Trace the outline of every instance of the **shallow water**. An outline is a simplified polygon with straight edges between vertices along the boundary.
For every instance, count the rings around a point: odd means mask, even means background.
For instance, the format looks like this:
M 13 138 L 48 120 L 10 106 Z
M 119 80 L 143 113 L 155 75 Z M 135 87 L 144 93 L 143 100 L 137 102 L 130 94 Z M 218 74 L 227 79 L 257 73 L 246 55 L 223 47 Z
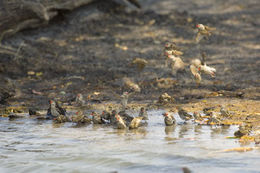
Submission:
M 149 112 L 150 117 L 148 126 L 140 128 L 132 131 L 118 130 L 108 126 L 102 126 L 90 125 L 78 128 L 73 127 L 73 123 L 68 123 L 60 125 L 56 125 L 49 121 L 39 121 L 28 119 L 17 119 L 12 121 L 2 118 L 0 121 L 0 172 L 96 172 L 110 172 L 114 171 L 123 172 L 182 172 L 182 168 L 186 167 L 195 172 L 260 172 L 260 150 L 256 149 L 248 152 L 221 152 L 225 149 L 237 147 L 241 147 L 237 139 L 225 139 L 226 136 L 232 136 L 238 126 L 222 127 L 200 126 L 189 123 L 184 125 L 180 123 L 174 127 L 169 127 L 165 128 L 162 115 L 162 111 Z

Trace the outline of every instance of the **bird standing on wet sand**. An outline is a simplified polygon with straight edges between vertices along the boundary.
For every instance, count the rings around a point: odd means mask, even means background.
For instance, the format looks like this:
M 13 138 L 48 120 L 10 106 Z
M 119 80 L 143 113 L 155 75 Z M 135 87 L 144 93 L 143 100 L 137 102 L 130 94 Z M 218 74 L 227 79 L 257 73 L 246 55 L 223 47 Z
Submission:
M 78 93 L 76 97 L 76 104 L 81 106 L 85 105 L 85 101 L 82 94 L 80 93 Z
M 103 124 L 101 117 L 101 115 L 95 112 L 93 112 L 91 113 L 92 119 L 93 124 Z
M 165 116 L 164 121 L 166 126 L 171 126 L 175 124 L 176 122 L 175 118 L 172 116 L 174 115 L 172 115 L 167 112 L 163 113 L 164 118 Z
M 225 118 L 229 118 L 231 115 L 229 111 L 223 108 L 225 107 L 221 106 L 219 107 L 221 107 L 220 110 L 221 116 Z
M 57 118 L 58 116 L 63 115 L 65 116 L 66 114 L 66 110 L 59 106 L 60 105 L 53 100 L 50 100 L 49 103 L 50 104 L 48 109 L 47 112 L 47 117 L 53 119 L 53 118 Z
M 77 111 L 75 116 L 72 116 L 72 122 L 74 122 L 80 124 L 91 123 L 91 119 L 84 115 L 82 111 Z
M 135 117 L 131 122 L 129 126 L 129 129 L 135 129 L 139 127 L 143 118 L 144 117 Z
M 116 122 L 116 117 L 115 117 L 117 114 L 116 110 L 113 110 L 111 114 L 110 113 L 109 121 L 110 119 L 110 124 L 115 124 Z
M 127 127 L 122 117 L 118 114 L 115 115 L 116 120 L 116 124 L 118 129 L 123 129 L 127 128 Z
M 139 117 L 143 117 L 143 120 L 148 120 L 149 119 L 148 116 L 146 109 L 143 107 L 142 106 L 139 113 Z
M 196 37 L 196 42 L 198 42 L 203 38 L 207 38 L 207 40 L 209 36 L 211 36 L 213 30 L 215 30 L 215 28 L 212 28 L 202 24 L 197 24 L 196 27 L 198 30 Z
M 120 115 L 126 124 L 128 126 L 134 118 L 134 117 L 131 116 L 124 111 L 120 111 L 118 114 Z
M 203 119 L 200 113 L 196 112 L 193 113 L 194 120 L 202 121 Z
M 183 108 L 177 108 L 178 110 L 179 117 L 183 120 L 187 121 L 193 118 L 192 115 L 188 114 Z

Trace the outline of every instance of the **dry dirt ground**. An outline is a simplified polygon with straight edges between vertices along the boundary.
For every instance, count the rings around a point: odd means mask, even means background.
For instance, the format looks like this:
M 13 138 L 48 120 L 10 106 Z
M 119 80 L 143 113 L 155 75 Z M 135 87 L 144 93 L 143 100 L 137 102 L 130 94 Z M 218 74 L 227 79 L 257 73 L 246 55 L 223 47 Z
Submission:
M 142 0 L 143 9 L 139 10 L 132 7 L 125 8 L 110 1 L 99 2 L 76 9 L 71 12 L 61 11 L 59 16 L 54 19 L 44 28 L 25 30 L 3 40 L 1 44 L 17 49 L 17 55 L 0 54 L 0 69 L 1 85 L 5 87 L 2 96 L 1 104 L 5 107 L 7 105 L 23 105 L 29 107 L 37 106 L 42 109 L 47 108 L 49 99 L 54 98 L 68 103 L 77 93 L 82 93 L 87 100 L 106 102 L 119 101 L 118 97 L 123 91 L 122 78 L 128 77 L 141 86 L 141 92 L 133 95 L 130 100 L 133 103 L 153 103 L 162 94 L 166 92 L 175 98 L 175 104 L 182 104 L 188 108 L 202 103 L 200 110 L 207 103 L 218 105 L 237 105 L 242 104 L 244 113 L 249 114 L 254 113 L 259 114 L 260 110 L 260 25 L 260 1 L 256 0 L 189 0 L 185 1 L 179 0 Z M 175 41 L 184 53 L 183 59 L 186 64 L 195 58 L 200 58 L 200 52 L 204 50 L 207 54 L 207 64 L 217 69 L 216 78 L 204 76 L 201 84 L 197 86 L 190 73 L 188 66 L 185 74 L 171 75 L 171 69 L 165 67 L 165 58 L 162 53 L 166 41 Z M 203 23 L 217 29 L 209 40 L 197 45 L 194 40 L 196 31 L 194 26 L 198 23 Z M 141 73 L 135 67 L 130 65 L 131 61 L 136 57 L 143 58 L 149 62 Z M 170 78 L 170 85 L 166 82 L 159 86 L 157 80 L 162 78 Z M 253 109 L 249 109 L 247 105 Z

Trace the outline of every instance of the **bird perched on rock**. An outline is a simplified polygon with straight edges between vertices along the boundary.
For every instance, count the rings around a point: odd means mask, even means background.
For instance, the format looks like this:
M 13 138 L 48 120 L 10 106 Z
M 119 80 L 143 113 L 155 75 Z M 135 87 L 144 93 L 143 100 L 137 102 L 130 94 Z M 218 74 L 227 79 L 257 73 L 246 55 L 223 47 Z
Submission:
M 214 32 L 215 28 L 212 28 L 202 24 L 197 24 L 196 27 L 198 30 L 196 37 L 196 42 L 198 42 L 203 38 L 209 38 L 207 37 L 211 36 L 213 30 Z
M 103 124 L 100 114 L 96 113 L 97 112 L 92 112 L 91 114 L 92 118 L 92 122 L 95 124 Z
M 66 110 L 64 109 L 60 106 L 58 106 L 60 105 L 53 100 L 50 100 L 49 103 L 49 107 L 47 111 L 47 117 L 53 119 L 53 118 L 57 118 L 58 116 L 63 115 L 65 116 L 66 114 Z
M 164 118 L 165 116 L 164 121 L 166 126 L 171 126 L 175 124 L 176 122 L 175 118 L 172 116 L 174 115 L 172 115 L 167 112 L 163 113 Z
M 141 122 L 143 119 L 143 117 L 135 117 L 131 122 L 129 126 L 129 129 L 135 129 L 139 127 L 141 123 Z
M 76 104 L 80 106 L 81 106 L 85 105 L 85 101 L 82 94 L 80 93 L 78 93 L 76 97 Z
M 178 110 L 179 117 L 183 120 L 187 121 L 188 120 L 192 119 L 192 115 L 188 114 L 183 108 L 177 108 Z
M 148 62 L 144 59 L 139 58 L 135 58 L 131 63 L 131 65 L 136 65 L 137 68 L 140 73 L 144 68 Z
M 127 128 L 127 127 L 122 117 L 118 114 L 115 115 L 116 121 L 116 125 L 118 129 L 123 129 Z
M 139 113 L 139 117 L 143 117 L 143 120 L 148 120 L 149 119 L 148 116 L 146 109 L 143 107 L 142 106 Z

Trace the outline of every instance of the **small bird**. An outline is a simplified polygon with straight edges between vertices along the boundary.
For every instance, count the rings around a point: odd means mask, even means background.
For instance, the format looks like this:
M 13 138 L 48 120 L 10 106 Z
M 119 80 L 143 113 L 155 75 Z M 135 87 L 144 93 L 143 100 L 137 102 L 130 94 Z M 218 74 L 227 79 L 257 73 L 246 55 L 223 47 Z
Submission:
M 121 104 L 123 112 L 125 110 L 126 110 L 127 105 L 128 103 L 129 93 L 127 92 L 123 92 L 123 94 L 121 96 Z
M 121 111 L 117 114 L 121 115 L 119 116 L 122 117 L 127 126 L 129 125 L 134 118 L 134 117 L 131 116 L 124 111 Z
M 118 129 L 126 129 L 127 127 L 122 117 L 118 114 L 115 115 L 116 120 L 116 124 Z
M 212 67 L 210 67 L 205 64 L 203 65 L 202 65 L 197 69 L 200 71 L 211 76 L 211 77 L 215 77 L 216 69 Z
M 63 115 L 58 115 L 57 117 L 53 118 L 53 122 L 56 123 L 63 123 L 71 121 L 70 120 L 67 116 Z
M 164 46 L 165 50 L 179 50 L 180 52 L 180 48 L 178 47 L 177 46 L 175 42 L 166 42 L 165 44 L 165 48 Z
M 85 101 L 82 94 L 80 93 L 78 93 L 76 97 L 76 104 L 80 106 L 81 106 L 85 105 Z
M 148 62 L 144 59 L 138 58 L 136 58 L 132 61 L 131 65 L 136 65 L 139 72 L 141 72 L 144 68 Z
M 104 110 L 101 115 L 101 118 L 104 120 L 109 121 L 111 116 L 111 113 L 105 110 Z
M 211 114 L 211 112 L 213 112 L 215 108 L 216 107 L 205 107 L 204 109 L 203 107 L 203 112 L 206 116 L 210 116 Z
M 225 118 L 229 118 L 231 115 L 231 113 L 227 110 L 223 108 L 225 107 L 221 106 L 219 107 L 221 107 L 220 110 L 221 116 L 223 116 Z
M 53 100 L 50 100 L 49 103 L 49 107 L 47 111 L 47 117 L 53 119 L 53 118 L 57 118 L 58 116 L 63 115 L 65 116 L 66 114 L 66 110 L 59 106 L 60 105 Z
M 176 43 L 172 42 L 168 42 L 165 44 L 164 51 L 164 55 L 166 56 L 165 67 L 168 67 L 168 60 L 170 60 L 169 57 L 169 55 L 175 56 L 179 56 L 183 55 L 183 52 L 181 52 L 179 47 L 176 46 Z
M 165 116 L 164 121 L 166 126 L 171 126 L 175 124 L 176 122 L 175 118 L 172 116 L 174 115 L 172 115 L 167 112 L 163 113 L 164 118 Z
M 190 70 L 195 79 L 195 80 L 198 85 L 201 81 L 201 76 L 198 69 L 195 65 L 191 64 L 190 66 Z
M 139 113 L 139 117 L 143 117 L 143 120 L 148 120 L 149 119 L 148 116 L 146 109 L 143 107 L 142 106 Z
M 116 110 L 112 110 L 112 113 L 110 115 L 109 121 L 110 119 L 110 124 L 115 124 L 116 122 L 116 117 L 115 117 L 117 114 Z
M 91 114 L 92 118 L 92 122 L 95 124 L 103 124 L 100 114 L 96 113 L 97 112 L 92 112 Z
M 29 115 L 32 116 L 37 116 L 35 117 L 40 116 L 42 115 L 34 109 L 29 109 Z
M 200 113 L 196 112 L 193 113 L 194 120 L 202 121 L 203 119 Z
M 172 73 L 174 74 L 178 71 L 184 71 L 186 65 L 185 64 L 180 57 L 176 57 L 173 55 L 168 55 L 168 57 L 171 61 L 171 65 Z
M 74 122 L 80 124 L 91 123 L 91 119 L 84 115 L 82 111 L 77 111 L 75 116 L 72 116 L 72 122 Z
M 211 36 L 213 30 L 215 30 L 215 28 L 212 28 L 202 24 L 197 24 L 196 27 L 198 30 L 196 37 L 196 42 L 198 42 L 203 38 L 209 39 L 207 38 L 210 36 Z
M 183 108 L 177 108 L 178 110 L 179 117 L 183 120 L 187 121 L 188 120 L 192 119 L 192 115 L 188 114 Z
M 141 123 L 141 122 L 143 119 L 143 117 L 135 117 L 131 122 L 129 126 L 129 129 L 135 129 L 139 127 Z

